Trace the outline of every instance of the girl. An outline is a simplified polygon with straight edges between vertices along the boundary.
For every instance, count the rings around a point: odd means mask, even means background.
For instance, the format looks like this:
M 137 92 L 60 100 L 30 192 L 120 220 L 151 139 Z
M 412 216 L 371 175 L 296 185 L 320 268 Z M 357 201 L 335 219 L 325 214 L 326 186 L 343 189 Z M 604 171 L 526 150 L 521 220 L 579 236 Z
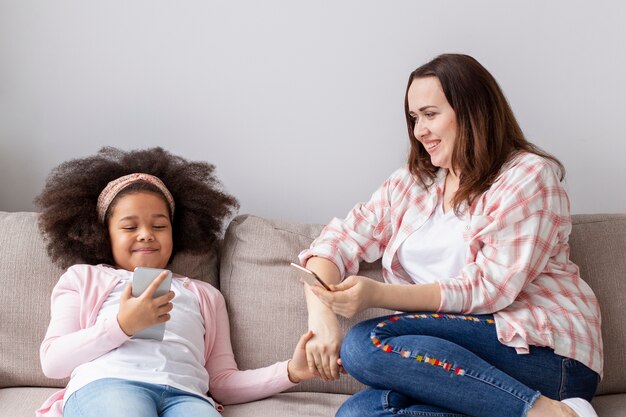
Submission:
M 341 362 L 350 374 L 371 388 L 351 397 L 338 412 L 338 416 L 390 416 L 394 415 L 503 417 L 508 416 L 597 416 L 589 403 L 596 389 L 603 367 L 599 304 L 591 288 L 580 278 L 577 267 L 569 259 L 568 239 L 571 228 L 568 197 L 561 183 L 564 174 L 561 163 L 526 140 L 499 86 L 488 71 L 470 56 L 450 54 L 440 56 L 411 73 L 405 97 L 405 111 L 410 142 L 408 165 L 396 171 L 373 195 L 369 202 L 357 205 L 344 220 L 334 219 L 299 259 L 328 283 L 338 283 L 341 277 L 348 277 L 329 292 L 320 287 L 305 287 L 310 316 L 309 323 L 316 335 L 306 344 L 309 365 L 328 380 L 338 377 L 337 360 L 342 337 L 335 314 L 349 317 L 370 306 L 412 312 L 362 322 L 349 331 L 341 348 Z M 382 256 L 384 284 L 356 275 L 360 260 L 371 262 Z
M 103 416 L 205 416 L 219 416 L 220 403 L 229 404 L 250 401 L 272 395 L 314 376 L 307 368 L 304 346 L 313 333 L 302 335 L 291 360 L 254 370 L 239 371 L 233 356 L 225 301 L 220 292 L 207 283 L 175 275 L 169 293 L 153 299 L 154 292 L 168 274 L 162 272 L 139 297 L 131 296 L 132 271 L 137 267 L 165 268 L 176 251 L 208 255 L 216 250 L 224 221 L 238 206 L 234 198 L 222 192 L 209 164 L 184 160 L 158 148 L 141 151 L 127 152 L 105 147 L 96 156 L 65 162 L 52 172 L 43 191 L 36 201 L 41 209 L 40 225 L 52 260 L 65 267 L 74 264 L 63 274 L 52 293 L 51 320 L 40 350 L 42 368 L 46 376 L 53 378 L 72 377 L 66 388 L 50 397 L 36 413 L 40 416 L 88 417 Z M 159 323 L 167 323 L 163 341 L 131 338 L 135 333 Z

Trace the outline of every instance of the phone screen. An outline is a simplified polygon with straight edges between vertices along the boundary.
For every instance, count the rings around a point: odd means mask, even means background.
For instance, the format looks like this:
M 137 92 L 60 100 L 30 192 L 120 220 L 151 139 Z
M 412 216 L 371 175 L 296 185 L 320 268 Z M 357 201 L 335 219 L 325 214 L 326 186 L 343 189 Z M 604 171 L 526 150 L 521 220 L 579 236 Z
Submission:
M 291 263 L 290 265 L 296 268 L 300 272 L 299 275 L 302 279 L 310 285 L 321 285 L 329 291 L 331 291 L 330 287 L 314 272 L 295 263 Z
M 165 269 L 141 267 L 136 267 L 133 273 L 132 290 L 132 296 L 137 297 L 141 295 L 160 273 Z M 172 273 L 169 271 L 168 277 L 163 281 L 157 289 L 153 298 L 161 296 L 165 294 L 170 290 Z
M 152 268 L 138 267 L 133 271 L 132 288 L 132 297 L 139 297 L 164 269 Z M 132 337 L 134 339 L 153 339 L 159 341 L 163 340 L 166 323 L 159 323 L 135 333 Z M 171 286 L 172 274 L 170 270 L 168 276 L 159 286 L 155 292 L 153 298 L 155 298 L 163 295 L 170 291 Z

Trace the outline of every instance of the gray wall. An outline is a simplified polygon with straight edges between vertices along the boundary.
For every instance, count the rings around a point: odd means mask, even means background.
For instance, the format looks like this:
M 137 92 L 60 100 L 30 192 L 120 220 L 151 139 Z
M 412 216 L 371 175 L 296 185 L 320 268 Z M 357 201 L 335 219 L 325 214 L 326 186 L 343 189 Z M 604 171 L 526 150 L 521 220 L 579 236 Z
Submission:
M 573 212 L 626 212 L 624 156 L 626 152 L 626 84 L 622 78 L 626 71 L 626 1 L 508 1 L 494 0 L 404 1 L 338 0 L 298 1 L 208 0 L 66 1 L 0 0 L 0 211 L 33 210 L 32 199 L 38 193 L 49 170 L 66 159 L 90 155 L 106 144 L 131 149 L 158 145 L 187 158 L 213 162 L 226 188 L 240 199 L 243 212 L 296 221 L 326 223 L 332 216 L 343 216 L 355 202 L 365 199 L 403 161 L 408 147 L 401 104 L 408 75 L 413 69 L 442 52 L 468 52 L 484 64 L 500 83 L 529 138 L 565 162 Z

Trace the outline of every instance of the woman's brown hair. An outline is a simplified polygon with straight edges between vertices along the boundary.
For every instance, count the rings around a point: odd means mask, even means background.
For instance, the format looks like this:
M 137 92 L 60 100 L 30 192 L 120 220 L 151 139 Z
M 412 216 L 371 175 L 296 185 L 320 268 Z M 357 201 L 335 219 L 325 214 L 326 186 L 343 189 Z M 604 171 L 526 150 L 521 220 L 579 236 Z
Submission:
M 204 162 L 193 162 L 172 154 L 161 148 L 128 151 L 106 146 L 93 156 L 66 161 L 51 171 L 41 193 L 35 201 L 40 210 L 39 227 L 45 239 L 48 253 L 54 262 L 65 268 L 77 263 L 100 264 L 114 264 L 106 221 L 103 223 L 99 221 L 96 207 L 99 194 L 110 181 L 129 174 L 139 172 L 154 175 L 162 181 L 170 192 L 175 202 L 175 211 L 172 225 L 173 253 L 180 252 L 207 254 L 217 249 L 222 234 L 225 220 L 236 212 L 239 206 L 236 199 L 223 191 L 220 183 L 214 174 L 214 165 Z M 158 188 L 146 183 L 136 183 L 123 190 L 111 204 L 111 208 L 121 196 L 129 193 L 145 191 L 163 196 Z
M 520 151 L 533 153 L 553 161 L 559 168 L 561 181 L 565 173 L 563 165 L 554 157 L 528 141 L 525 137 L 502 91 L 493 76 L 476 60 L 468 55 L 456 54 L 443 54 L 413 71 L 409 77 L 405 98 L 405 113 L 410 143 L 410 150 L 408 158 L 409 170 L 425 189 L 434 179 L 439 168 L 432 165 L 429 155 L 414 135 L 415 120 L 409 115 L 408 100 L 408 91 L 414 79 L 429 77 L 435 77 L 439 80 L 446 98 L 456 114 L 457 122 L 457 136 L 451 158 L 451 164 L 454 170 L 460 174 L 459 188 L 451 202 L 457 214 L 463 202 L 471 205 L 474 199 L 486 191 L 493 183 L 502 167 L 515 154 Z

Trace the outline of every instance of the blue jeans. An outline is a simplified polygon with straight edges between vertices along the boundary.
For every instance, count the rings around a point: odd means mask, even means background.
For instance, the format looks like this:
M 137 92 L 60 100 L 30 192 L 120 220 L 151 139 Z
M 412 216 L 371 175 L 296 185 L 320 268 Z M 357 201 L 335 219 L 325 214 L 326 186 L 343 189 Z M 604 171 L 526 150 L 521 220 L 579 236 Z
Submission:
M 112 378 L 104 378 L 90 383 L 73 393 L 65 404 L 63 412 L 64 417 L 188 417 L 220 417 L 219 412 L 205 399 L 190 393 L 165 385 L 159 385 Z
M 341 417 L 407 415 L 411 416 L 462 417 L 468 416 L 489 417 L 524 416 L 540 395 L 559 400 L 572 397 L 580 397 L 591 400 L 599 381 L 598 374 L 579 362 L 556 354 L 550 348 L 530 346 L 530 354 L 517 354 L 515 350 L 500 343 L 497 338 L 493 315 L 465 315 L 422 313 L 408 313 L 367 320 L 354 326 L 346 336 L 341 349 L 341 356 L 344 369 L 357 380 L 371 387 L 349 398 L 336 413 Z

